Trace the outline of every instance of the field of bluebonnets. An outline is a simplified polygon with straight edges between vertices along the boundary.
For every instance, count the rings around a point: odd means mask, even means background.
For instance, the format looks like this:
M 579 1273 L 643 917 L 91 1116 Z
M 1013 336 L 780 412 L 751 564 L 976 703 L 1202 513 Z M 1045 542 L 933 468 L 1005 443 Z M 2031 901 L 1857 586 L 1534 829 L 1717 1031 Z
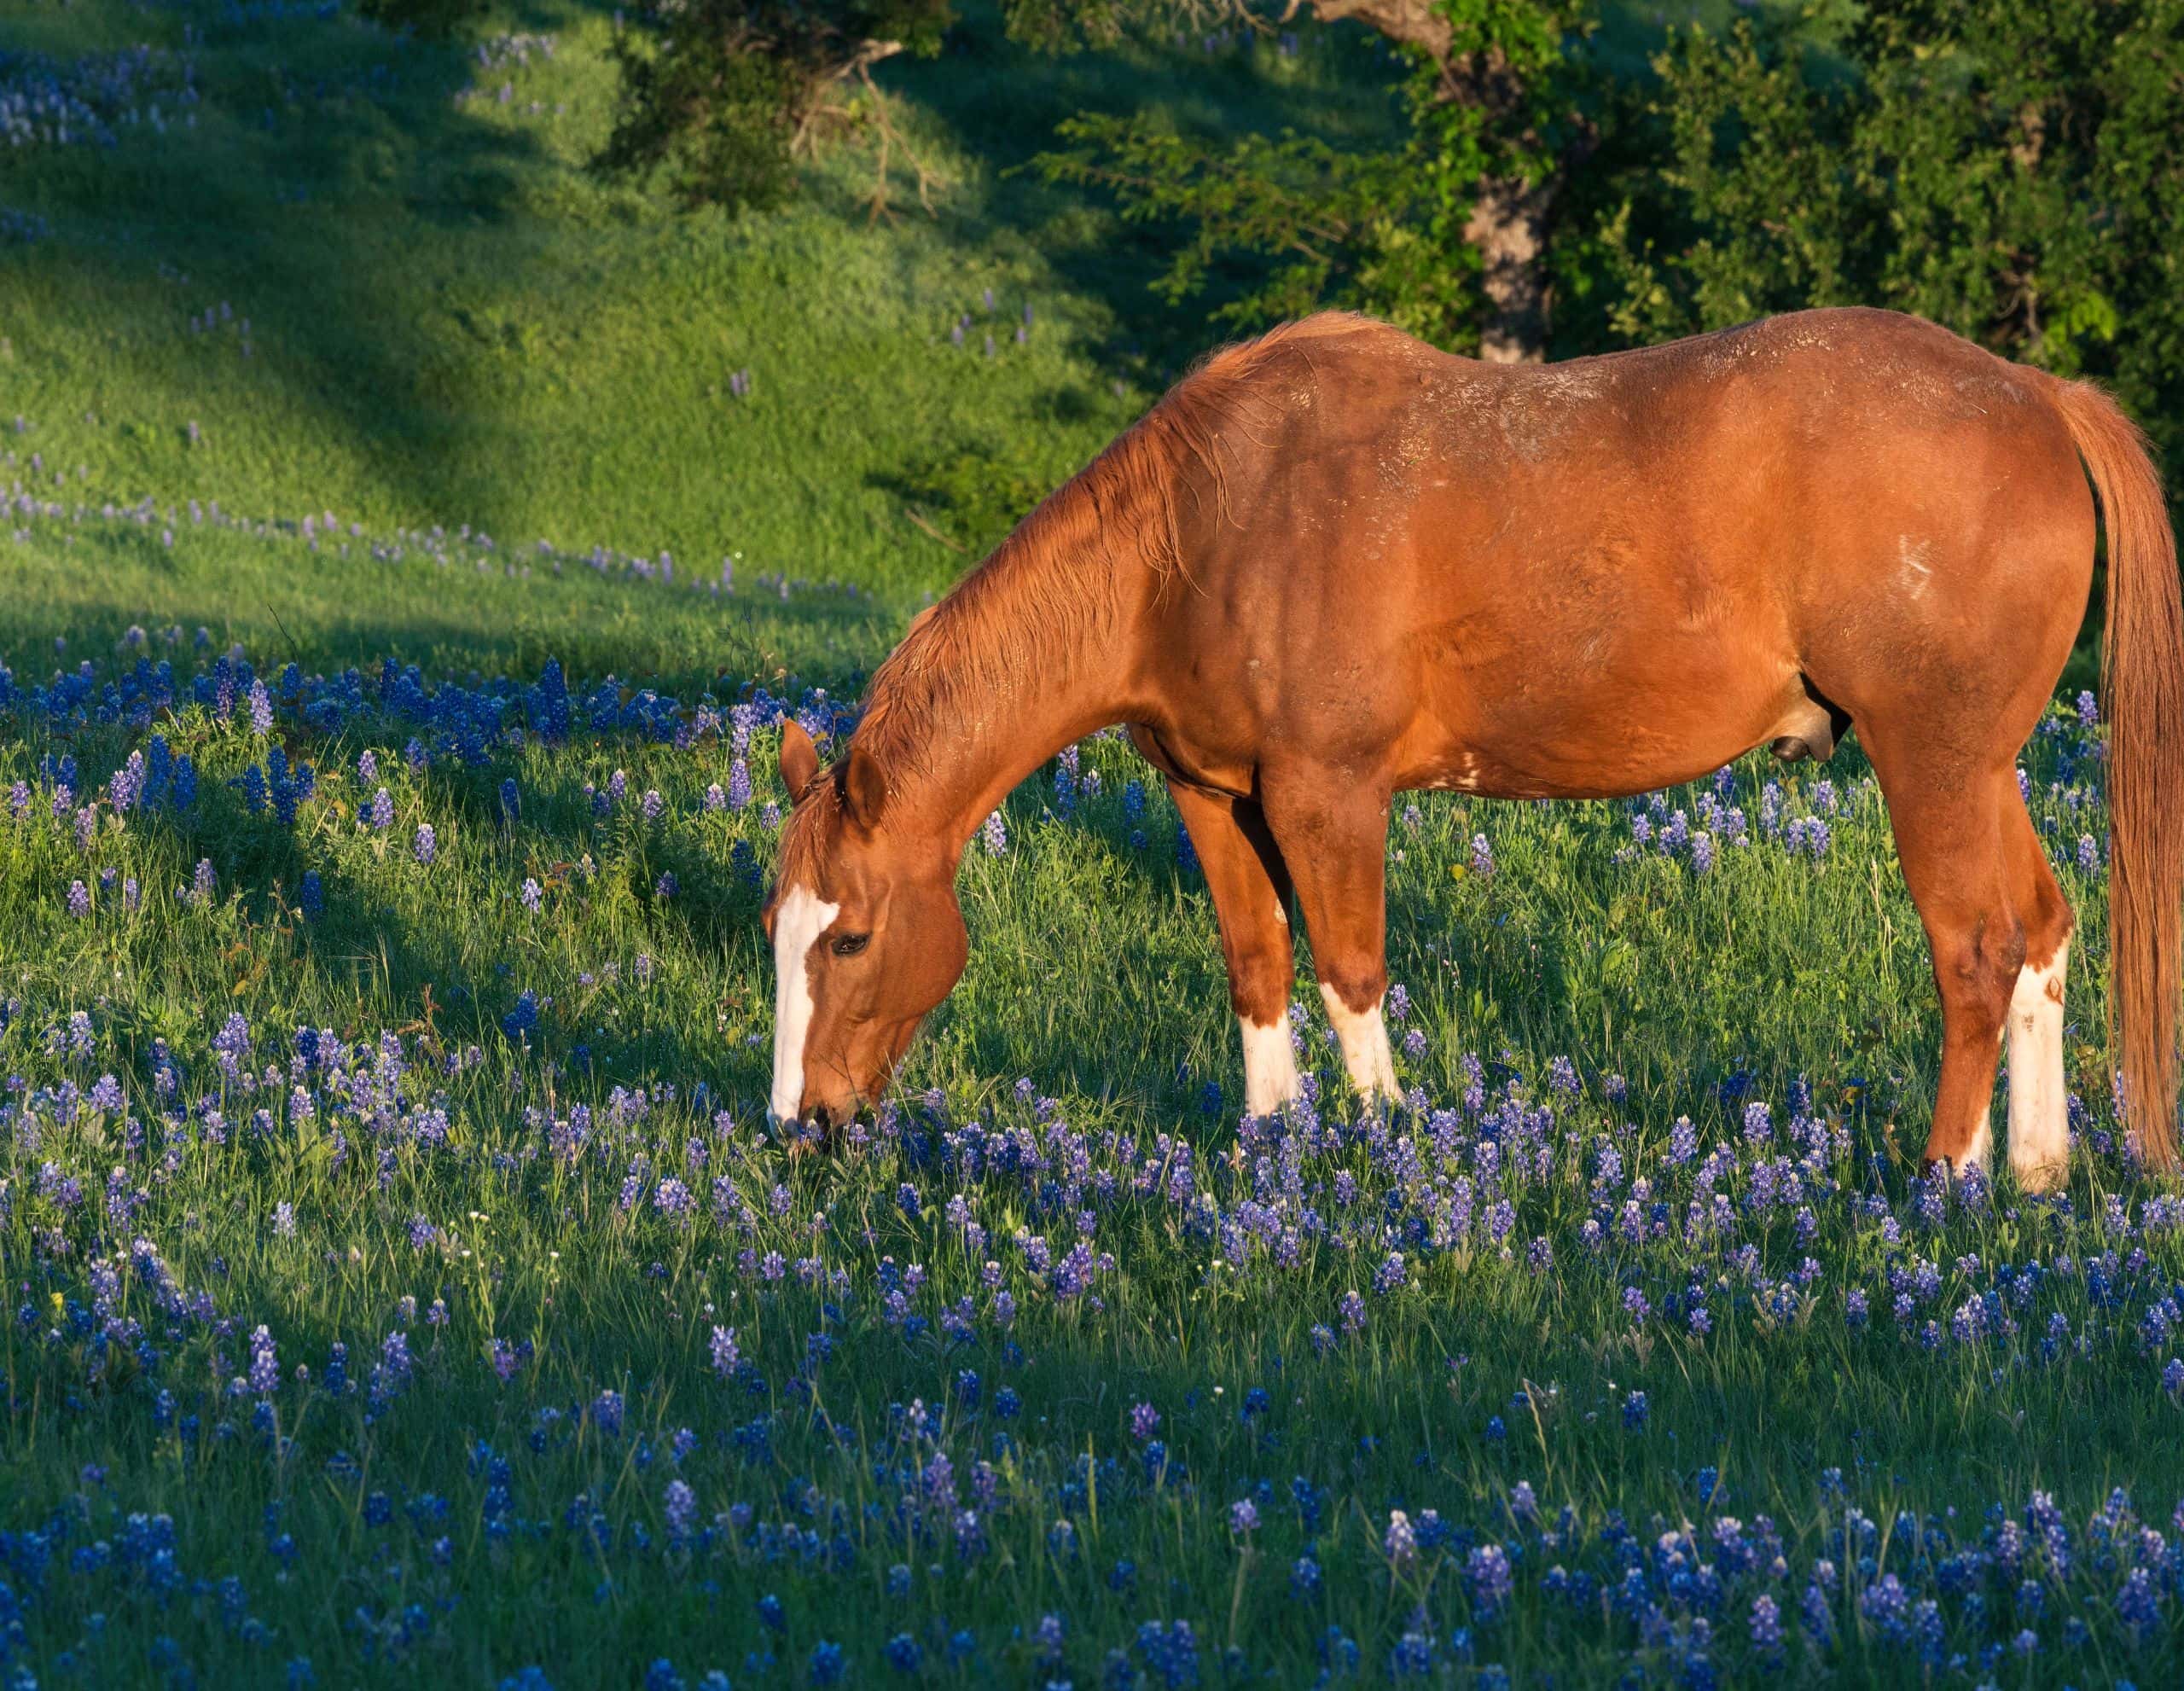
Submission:
M 841 744 L 864 672 L 983 538 L 945 469 L 907 491 L 886 478 L 932 445 L 1053 475 L 1146 403 L 1160 369 L 1118 288 L 1050 255 L 1114 235 L 1094 212 L 963 166 L 953 220 L 863 232 L 816 212 L 743 226 L 651 224 L 572 167 L 595 125 L 602 17 L 575 6 L 457 61 L 325 7 L 34 8 L 0 62 L 0 117 L 17 151 L 0 271 L 0 1675 L 8 1685 L 714 1686 L 951 1682 L 1142 1688 L 1251 1682 L 2153 1684 L 2173 1681 L 2184 1593 L 2184 1203 L 2134 1170 L 2116 1138 L 2105 1031 L 2101 723 L 2073 680 L 2022 758 L 2023 782 L 2082 926 L 2071 960 L 2072 1169 L 2058 1197 L 1916 1177 L 1937 1037 L 1927 958 L 1856 746 L 1825 769 L 1744 764 L 1637 802 L 1521 806 L 1420 797 L 1391 830 L 1391 956 L 1404 1108 L 1360 1119 L 1317 1014 L 1296 1015 L 1312 1101 L 1281 1121 L 1246 1122 L 1211 912 L 1170 805 L 1118 738 L 1073 747 L 1013 796 L 964 858 L 972 965 L 879 1117 L 816 1155 L 764 1121 L 771 981 L 756 923 L 783 801 L 772 764 L 783 719 Z M 939 154 L 1028 72 L 1006 62 L 909 87 Z M 1220 64 L 1231 115 L 1326 71 L 1341 41 Z M 450 111 L 508 182 L 463 212 L 421 127 Z M 1218 57 L 1212 44 L 1038 72 L 1174 91 Z M 308 253 L 346 241 L 322 308 Z M 644 288 L 677 303 L 648 339 Z

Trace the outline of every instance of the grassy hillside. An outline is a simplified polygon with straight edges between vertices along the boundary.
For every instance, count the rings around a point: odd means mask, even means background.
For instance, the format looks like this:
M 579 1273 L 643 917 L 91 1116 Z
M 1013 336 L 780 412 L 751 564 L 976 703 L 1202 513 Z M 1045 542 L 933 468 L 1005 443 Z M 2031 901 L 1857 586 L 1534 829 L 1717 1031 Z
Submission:
M 1201 47 L 1054 61 L 971 44 L 894 72 L 917 147 L 947 181 L 934 218 L 915 206 L 874 224 L 851 203 L 870 185 L 870 154 L 840 145 L 806 203 L 771 218 L 675 217 L 656 195 L 595 181 L 582 166 L 604 136 L 613 99 L 607 6 L 548 3 L 508 15 L 470 46 L 421 44 L 305 7 L 35 7 L 12 20 L 1 84 L 74 102 L 70 143 L 39 141 L 15 150 L 1 202 L 44 219 L 44 238 L 0 247 L 0 427 L 22 414 L 32 431 L 7 442 L 104 497 L 195 497 L 264 517 L 328 510 L 379 528 L 468 524 L 503 541 L 671 554 L 695 567 L 740 553 L 752 567 L 910 590 L 946 581 L 964 561 L 903 519 L 924 480 L 976 453 L 1042 491 L 1111 437 L 1200 344 L 1195 318 L 1159 314 L 1146 288 L 1145 234 L 1012 171 L 1070 111 L 1130 102 L 1165 104 L 1182 125 L 1328 124 L 1327 93 L 1360 46 L 1309 31 L 1298 54 Z M 1370 132 L 1389 120 L 1369 82 L 1341 82 L 1357 104 L 1335 127 Z

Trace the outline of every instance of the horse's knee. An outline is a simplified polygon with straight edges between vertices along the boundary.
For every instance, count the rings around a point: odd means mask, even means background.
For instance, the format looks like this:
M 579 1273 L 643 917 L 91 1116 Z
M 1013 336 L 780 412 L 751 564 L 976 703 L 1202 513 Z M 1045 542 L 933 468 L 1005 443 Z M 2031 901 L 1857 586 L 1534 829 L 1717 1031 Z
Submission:
M 1955 933 L 1937 935 L 1933 944 L 1935 978 L 1946 1010 L 1955 1009 L 2000 1028 L 2027 956 L 2028 944 L 2025 927 L 2013 917 L 1985 919 Z
M 2075 915 L 2059 891 L 2051 884 L 2042 891 L 2033 907 L 2022 914 L 2024 945 L 2024 964 L 2035 968 L 2045 968 L 2069 941 L 2075 929 Z
M 1294 964 L 1286 951 L 1270 944 L 1250 944 L 1233 949 L 1227 960 L 1232 1008 L 1240 1018 L 1260 1026 L 1270 1025 L 1287 1010 Z
M 1348 1010 L 1362 1014 L 1378 1007 L 1385 991 L 1388 979 L 1383 958 L 1358 956 L 1316 959 L 1317 977 L 1323 990 L 1333 994 Z

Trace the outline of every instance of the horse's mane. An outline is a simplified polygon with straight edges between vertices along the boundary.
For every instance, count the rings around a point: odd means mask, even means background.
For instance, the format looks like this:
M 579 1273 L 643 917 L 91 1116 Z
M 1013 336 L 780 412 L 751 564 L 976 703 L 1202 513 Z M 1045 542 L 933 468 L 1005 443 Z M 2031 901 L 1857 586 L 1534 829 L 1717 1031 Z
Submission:
M 1046 499 L 973 571 L 918 622 L 874 675 L 855 742 L 891 774 L 924 767 L 933 718 L 962 715 L 953 707 L 1015 679 L 1058 667 L 1111 633 L 1130 572 L 1141 567 L 1189 579 L 1182 543 L 1182 502 L 1211 499 L 1217 517 L 1224 510 L 1228 463 L 1278 418 L 1282 396 L 1258 378 L 1284 353 L 1310 357 L 1310 344 L 1328 335 L 1380 326 L 1351 314 L 1323 313 L 1206 355 L 1146 415 Z

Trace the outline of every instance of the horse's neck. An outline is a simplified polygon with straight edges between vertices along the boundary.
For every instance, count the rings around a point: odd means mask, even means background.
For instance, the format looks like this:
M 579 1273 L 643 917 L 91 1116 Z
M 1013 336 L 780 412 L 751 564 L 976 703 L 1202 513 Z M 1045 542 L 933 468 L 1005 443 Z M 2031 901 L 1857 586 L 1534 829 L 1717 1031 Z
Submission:
M 982 583 L 965 603 L 943 603 L 933 627 L 918 630 L 904 655 L 926 667 L 904 666 L 872 700 L 871 713 L 889 716 L 880 760 L 888 776 L 890 811 L 899 810 L 900 822 L 957 852 L 1015 786 L 1062 748 L 1130 714 L 1141 612 L 1134 584 L 1098 584 L 1108 596 L 1098 604 L 1071 603 L 1068 596 L 1084 585 L 1037 579 L 1027 570 Z M 953 625 L 938 623 L 940 617 L 973 619 Z
M 1072 663 L 1063 674 L 1047 668 L 1021 686 L 964 696 L 955 709 L 935 712 L 925 754 L 907 774 L 891 780 L 890 808 L 897 805 L 922 836 L 944 841 L 956 854 L 1020 782 L 1066 747 L 1124 717 L 1128 708 L 1119 687 L 1126 665 L 1112 663 Z

